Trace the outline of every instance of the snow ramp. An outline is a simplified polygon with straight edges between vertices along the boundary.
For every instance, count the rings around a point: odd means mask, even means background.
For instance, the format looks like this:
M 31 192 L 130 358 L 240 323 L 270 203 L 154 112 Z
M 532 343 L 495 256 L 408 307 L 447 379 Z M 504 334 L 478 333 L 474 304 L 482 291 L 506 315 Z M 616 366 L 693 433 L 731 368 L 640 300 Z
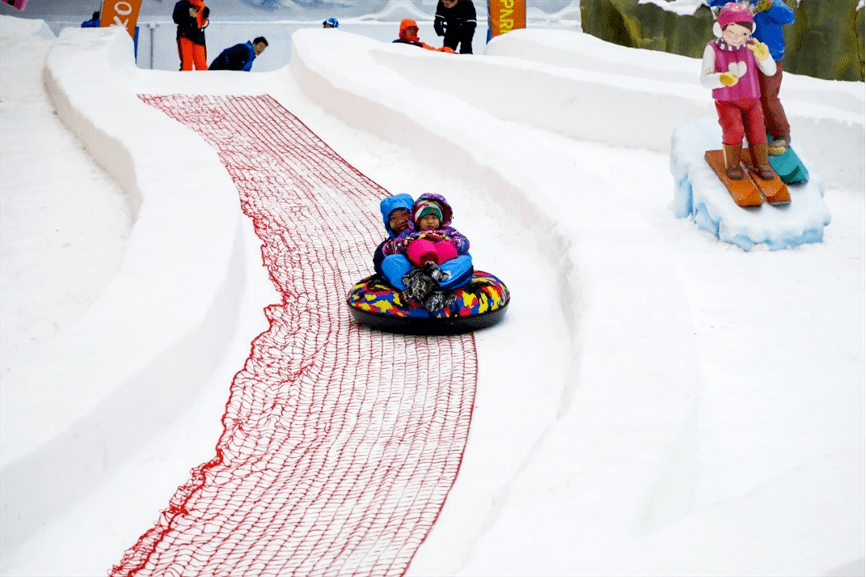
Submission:
M 402 575 L 433 524 L 456 477 L 466 443 L 475 394 L 477 358 L 473 336 L 408 337 L 370 331 L 351 322 L 344 300 L 347 286 L 370 270 L 369 260 L 381 234 L 381 224 L 368 207 L 389 193 L 349 165 L 270 96 L 220 97 L 216 96 L 141 96 L 144 101 L 194 130 L 213 146 L 237 186 L 243 208 L 263 242 L 262 259 L 283 301 L 265 309 L 271 327 L 253 342 L 250 357 L 233 382 L 214 459 L 194 469 L 190 481 L 179 488 L 154 528 L 145 533 L 112 570 L 112 575 Z

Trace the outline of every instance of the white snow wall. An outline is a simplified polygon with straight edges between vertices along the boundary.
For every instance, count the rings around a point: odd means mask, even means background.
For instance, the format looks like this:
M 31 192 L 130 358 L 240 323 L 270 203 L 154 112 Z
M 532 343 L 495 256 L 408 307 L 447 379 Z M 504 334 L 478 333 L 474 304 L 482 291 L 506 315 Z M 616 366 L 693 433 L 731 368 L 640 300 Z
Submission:
M 118 273 L 84 316 L 75 324 L 42 345 L 36 356 L 4 378 L 2 412 L 2 550 L 13 550 L 64 509 L 84 497 L 157 432 L 182 413 L 209 378 L 232 337 L 246 278 L 246 255 L 256 253 L 245 247 L 238 193 L 213 149 L 196 135 L 140 101 L 123 82 L 138 72 L 133 63 L 131 40 L 122 28 L 84 29 L 64 29 L 50 51 L 44 69 L 46 88 L 63 123 L 80 139 L 94 160 L 116 180 L 128 197 L 135 223 Z M 8 417 L 13 410 L 44 417 L 17 428 L 6 425 L 22 421 Z M 208 205 L 209 219 L 199 218 L 199 206 Z M 159 134 L 152 140 L 142 135 Z

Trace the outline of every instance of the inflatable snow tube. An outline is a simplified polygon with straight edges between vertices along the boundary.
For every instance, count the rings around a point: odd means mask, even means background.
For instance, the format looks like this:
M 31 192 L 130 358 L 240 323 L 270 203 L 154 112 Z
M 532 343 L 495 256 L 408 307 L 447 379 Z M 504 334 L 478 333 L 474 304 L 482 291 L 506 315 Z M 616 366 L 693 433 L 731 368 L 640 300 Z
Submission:
M 456 298 L 454 305 L 433 313 L 429 312 L 416 302 L 405 302 L 400 291 L 393 288 L 377 275 L 370 276 L 356 283 L 350 290 L 347 300 L 353 319 L 360 324 L 383 331 L 408 334 L 457 334 L 486 328 L 498 322 L 504 317 L 511 296 L 504 283 L 492 274 L 476 270 L 471 281 L 462 287 L 453 291 Z

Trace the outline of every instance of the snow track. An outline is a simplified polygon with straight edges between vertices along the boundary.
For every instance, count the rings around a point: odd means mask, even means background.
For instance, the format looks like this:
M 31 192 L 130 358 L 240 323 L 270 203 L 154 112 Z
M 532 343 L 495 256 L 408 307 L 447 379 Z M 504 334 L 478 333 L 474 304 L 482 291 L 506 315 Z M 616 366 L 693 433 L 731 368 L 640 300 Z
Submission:
M 362 329 L 350 321 L 342 288 L 363 275 L 378 238 L 376 217 L 366 207 L 388 193 L 348 165 L 278 103 L 269 97 L 202 97 L 143 97 L 149 103 L 200 133 L 219 153 L 239 189 L 241 203 L 264 242 L 263 258 L 283 302 L 266 310 L 272 326 L 255 341 L 245 369 L 234 380 L 216 458 L 195 470 L 192 481 L 180 489 L 156 527 L 147 533 L 114 570 L 114 575 L 171 573 L 285 575 L 402 575 L 439 513 L 458 471 L 469 428 L 476 381 L 476 357 L 473 336 L 407 338 Z

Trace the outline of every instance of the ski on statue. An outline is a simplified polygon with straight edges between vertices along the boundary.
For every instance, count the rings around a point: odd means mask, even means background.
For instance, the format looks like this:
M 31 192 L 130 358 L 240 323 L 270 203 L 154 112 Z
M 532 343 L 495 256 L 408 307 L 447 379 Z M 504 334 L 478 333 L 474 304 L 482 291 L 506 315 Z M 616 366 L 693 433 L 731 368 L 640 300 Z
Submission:
M 754 183 L 766 199 L 769 204 L 787 204 L 791 202 L 790 194 L 786 185 L 781 179 L 778 174 L 774 173 L 772 180 L 763 180 L 757 173 L 755 168 L 752 164 L 750 159 L 746 156 L 746 166 L 749 175 Z
M 727 176 L 725 167 L 724 152 L 721 150 L 710 150 L 705 153 L 705 158 L 718 177 L 728 190 L 736 204 L 741 207 L 759 207 L 763 204 L 763 200 L 760 188 L 747 176 L 740 180 L 733 180 Z M 744 168 L 744 174 L 749 174 Z
M 802 161 L 793 149 L 789 145 L 781 151 L 770 150 L 769 161 L 773 168 L 784 183 L 791 184 L 807 182 L 809 178 L 809 173 Z

